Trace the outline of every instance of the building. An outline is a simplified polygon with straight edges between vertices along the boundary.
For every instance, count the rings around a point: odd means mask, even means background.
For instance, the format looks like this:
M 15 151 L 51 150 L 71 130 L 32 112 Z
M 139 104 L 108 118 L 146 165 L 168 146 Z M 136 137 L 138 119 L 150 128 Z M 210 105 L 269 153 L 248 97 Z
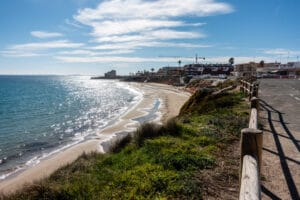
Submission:
M 278 69 L 271 72 L 271 74 L 275 75 L 276 77 L 283 78 L 296 78 L 300 76 L 300 62 L 289 62 L 285 64 L 281 64 Z
M 280 65 L 280 68 L 300 68 L 300 62 L 288 62 L 288 63 Z
M 278 62 L 270 63 L 262 63 L 264 64 L 251 62 L 249 63 L 239 64 L 235 65 L 235 72 L 234 70 L 235 75 L 240 76 L 238 77 L 247 76 L 255 76 L 259 78 L 297 78 L 300 74 L 300 62 L 289 62 L 285 64 L 282 64 Z
M 183 73 L 184 69 L 181 67 L 174 67 L 166 66 L 168 67 L 163 67 L 158 70 L 156 74 L 156 76 L 181 76 Z
M 268 74 L 269 73 L 276 71 L 280 68 L 281 63 L 277 62 L 273 62 L 275 63 L 264 63 L 263 65 L 259 64 L 257 66 L 256 72 L 258 77 L 262 77 Z
M 117 78 L 116 70 L 112 70 L 104 74 L 104 77 L 107 78 Z
M 230 75 L 230 74 L 233 70 L 233 66 L 230 64 L 189 64 L 184 66 L 184 74 L 188 76 L 193 76 L 210 75 Z
M 234 70 L 234 74 L 239 77 L 245 77 L 245 76 L 247 77 L 256 76 L 257 69 L 260 64 L 258 63 L 252 62 L 248 62 L 250 63 L 237 64 L 235 65 Z

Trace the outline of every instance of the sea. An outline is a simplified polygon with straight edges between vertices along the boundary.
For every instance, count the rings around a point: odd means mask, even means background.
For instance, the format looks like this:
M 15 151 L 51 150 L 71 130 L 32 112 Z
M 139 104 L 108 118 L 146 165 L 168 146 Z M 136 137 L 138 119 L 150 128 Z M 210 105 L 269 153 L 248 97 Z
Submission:
M 93 138 L 101 130 L 107 126 L 116 122 L 121 115 L 125 113 L 140 101 L 142 97 L 142 93 L 136 89 L 131 87 L 126 83 L 115 80 L 91 80 L 89 76 L 0 76 L 0 181 L 30 166 L 38 164 L 42 160 L 56 153 L 81 142 Z

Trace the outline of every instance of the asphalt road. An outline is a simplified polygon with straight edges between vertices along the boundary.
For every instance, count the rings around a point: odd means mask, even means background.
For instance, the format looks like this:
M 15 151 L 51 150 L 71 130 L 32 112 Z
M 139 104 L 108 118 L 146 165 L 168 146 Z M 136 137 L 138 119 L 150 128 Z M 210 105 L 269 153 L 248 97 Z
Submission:
M 260 82 L 260 88 L 259 97 L 265 101 L 277 110 L 281 112 L 288 128 L 295 131 L 300 132 L 300 79 L 261 79 Z
M 262 99 L 260 109 L 260 121 L 263 122 L 263 143 L 262 166 L 261 176 L 264 177 L 262 184 L 262 199 L 288 199 L 300 199 L 300 117 L 300 80 L 276 79 L 265 79 L 260 81 L 259 99 Z

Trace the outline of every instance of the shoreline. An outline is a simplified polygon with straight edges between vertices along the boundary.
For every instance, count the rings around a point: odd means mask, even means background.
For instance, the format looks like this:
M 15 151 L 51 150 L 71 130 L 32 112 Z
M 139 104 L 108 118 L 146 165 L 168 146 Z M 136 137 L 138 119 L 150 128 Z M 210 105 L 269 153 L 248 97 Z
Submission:
M 137 89 L 142 92 L 142 99 L 125 113 L 113 124 L 105 128 L 96 134 L 93 138 L 73 146 L 46 159 L 41 161 L 40 163 L 25 170 L 19 174 L 10 178 L 8 178 L 0 182 L 0 192 L 7 193 L 13 192 L 20 188 L 25 184 L 29 184 L 49 176 L 55 171 L 61 167 L 75 161 L 78 157 L 84 153 L 89 153 L 95 151 L 102 153 L 107 152 L 112 144 L 117 140 L 134 131 L 140 124 L 136 119 L 147 115 L 151 109 L 155 109 L 156 102 L 159 101 L 159 105 L 155 111 L 156 118 L 150 121 L 157 123 L 164 123 L 170 118 L 177 116 L 181 107 L 190 96 L 190 93 L 178 89 L 172 86 L 168 85 L 153 83 L 128 83 L 130 87 Z

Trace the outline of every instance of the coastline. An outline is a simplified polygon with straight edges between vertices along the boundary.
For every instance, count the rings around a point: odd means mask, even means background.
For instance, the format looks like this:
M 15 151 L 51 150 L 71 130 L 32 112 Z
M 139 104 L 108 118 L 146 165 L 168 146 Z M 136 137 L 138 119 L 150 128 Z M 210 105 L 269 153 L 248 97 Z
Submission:
M 105 153 L 113 142 L 121 137 L 124 137 L 124 132 L 127 133 L 134 131 L 139 126 L 139 122 L 135 119 L 145 116 L 155 105 L 158 100 L 159 104 L 156 111 L 154 110 L 156 117 L 155 119 L 149 120 L 158 123 L 166 122 L 170 118 L 177 116 L 181 107 L 190 96 L 190 93 L 178 89 L 172 86 L 153 83 L 127 83 L 131 86 L 143 92 L 143 97 L 136 105 L 120 117 L 118 121 L 100 131 L 96 136 L 91 139 L 73 146 L 47 159 L 43 160 L 38 164 L 29 168 L 17 175 L 0 182 L 0 192 L 7 193 L 17 190 L 25 184 L 29 184 L 33 182 L 44 178 L 52 174 L 56 170 L 61 167 L 76 160 L 82 153 L 89 153 L 95 151 Z

